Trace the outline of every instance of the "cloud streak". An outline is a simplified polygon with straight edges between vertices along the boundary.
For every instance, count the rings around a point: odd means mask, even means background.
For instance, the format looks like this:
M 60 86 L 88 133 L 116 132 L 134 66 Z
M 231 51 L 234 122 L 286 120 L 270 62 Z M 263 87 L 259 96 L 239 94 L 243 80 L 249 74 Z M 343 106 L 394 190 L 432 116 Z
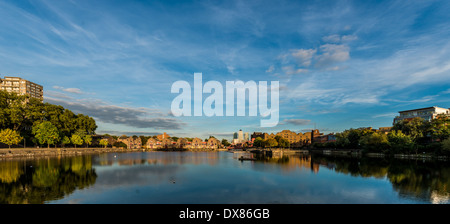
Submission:
M 311 121 L 306 119 L 285 119 L 280 123 L 283 124 L 290 124 L 298 126 L 309 125 Z
M 66 88 L 58 86 L 53 86 L 54 89 L 58 89 L 66 92 L 78 94 L 83 94 L 83 93 L 80 89 L 76 88 Z
M 326 125 L 346 126 L 349 119 L 346 112 L 365 111 L 357 115 L 371 118 L 408 104 L 428 106 L 449 102 L 444 92 L 450 90 L 450 48 L 449 39 L 450 3 L 446 1 L 379 1 L 363 4 L 353 1 L 258 1 L 191 2 L 180 4 L 151 1 L 123 1 L 107 4 L 103 1 L 42 1 L 36 2 L 5 0 L 0 2 L 0 30 L 4 31 L 0 37 L 0 74 L 7 76 L 15 74 L 43 85 L 46 101 L 65 105 L 82 113 L 98 117 L 99 123 L 118 124 L 134 128 L 175 129 L 195 125 L 203 119 L 182 119 L 186 124 L 169 115 L 144 108 L 149 107 L 168 111 L 174 95 L 169 93 L 171 84 L 179 79 L 192 82 L 193 72 L 203 72 L 204 81 L 215 80 L 223 83 L 230 80 L 280 81 L 280 117 L 289 118 L 301 117 L 322 122 Z M 220 132 L 234 131 L 236 125 L 225 117 Z M 241 126 L 256 126 L 249 118 Z M 197 128 L 196 133 L 207 133 L 206 126 Z M 125 102 L 136 107 L 120 106 Z M 96 99 L 75 99 L 92 97 L 95 92 Z M 284 122 L 294 126 L 295 120 Z M 304 106 L 308 111 L 295 109 Z M 108 131 L 112 127 L 98 127 Z
M 110 105 L 98 100 L 88 100 L 84 99 L 82 100 L 68 101 L 64 99 L 60 99 L 51 97 L 46 97 L 44 101 L 54 104 L 60 105 L 77 113 L 82 113 L 92 117 L 101 122 L 115 124 L 122 124 L 126 126 L 137 128 L 149 128 L 163 130 L 175 130 L 180 129 L 186 124 L 174 118 L 165 116 L 167 113 L 165 114 L 157 110 L 142 108 L 120 107 L 122 106 Z

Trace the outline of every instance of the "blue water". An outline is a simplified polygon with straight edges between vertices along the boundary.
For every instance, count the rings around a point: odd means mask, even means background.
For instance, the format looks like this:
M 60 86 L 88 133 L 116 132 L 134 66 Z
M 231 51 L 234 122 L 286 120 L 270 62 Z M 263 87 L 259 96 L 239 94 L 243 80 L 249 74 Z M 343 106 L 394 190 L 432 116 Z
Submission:
M 181 203 L 194 204 L 198 203 L 219 204 L 234 203 L 241 204 L 269 203 L 320 204 L 343 203 L 358 204 L 393 203 L 397 204 L 436 203 L 448 203 L 449 196 L 445 186 L 439 187 L 432 186 L 414 189 L 414 192 L 407 192 L 401 187 L 396 187 L 388 178 L 389 173 L 383 176 L 366 174 L 362 175 L 337 171 L 338 167 L 332 163 L 324 165 L 312 161 L 299 164 L 299 156 L 308 160 L 308 156 L 291 155 L 288 162 L 281 163 L 276 161 L 239 161 L 234 153 L 224 152 L 141 152 L 137 153 L 107 154 L 92 157 L 92 167 L 97 176 L 93 184 L 82 189 L 77 189 L 60 199 L 44 201 L 47 203 L 80 203 L 84 204 L 95 203 L 118 204 L 122 203 L 131 204 L 176 204 Z M 417 189 L 424 191 L 417 194 Z M 417 183 L 409 183 L 415 187 Z M 312 169 L 311 162 L 316 167 Z

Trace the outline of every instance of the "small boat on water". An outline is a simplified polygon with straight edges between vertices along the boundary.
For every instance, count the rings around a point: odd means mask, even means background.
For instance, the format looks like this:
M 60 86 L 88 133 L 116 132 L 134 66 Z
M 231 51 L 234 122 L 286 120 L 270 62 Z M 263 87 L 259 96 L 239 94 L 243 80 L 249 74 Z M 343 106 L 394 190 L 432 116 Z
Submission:
M 254 161 L 257 159 L 255 158 L 250 158 L 246 157 L 248 158 L 241 156 L 241 157 L 237 159 L 241 161 L 247 160 Z

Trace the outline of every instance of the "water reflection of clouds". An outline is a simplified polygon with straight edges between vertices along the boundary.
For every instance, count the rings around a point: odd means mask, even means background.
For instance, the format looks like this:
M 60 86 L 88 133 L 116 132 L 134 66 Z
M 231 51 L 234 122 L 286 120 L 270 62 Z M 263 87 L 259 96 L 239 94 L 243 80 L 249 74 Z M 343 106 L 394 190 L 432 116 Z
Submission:
M 378 190 L 367 188 L 363 188 L 365 189 L 354 189 L 350 191 L 345 189 L 340 189 L 342 190 L 338 193 L 343 197 L 347 199 L 346 200 L 350 201 L 353 203 L 378 203 L 376 202 L 380 199 L 379 194 Z
M 232 154 L 224 152 L 219 154 L 187 153 L 148 153 L 125 154 L 112 158 L 109 166 L 95 165 L 98 176 L 95 186 L 86 191 L 79 191 L 67 199 L 68 203 L 89 203 L 89 201 L 104 203 L 222 203 L 248 204 L 255 203 L 333 204 L 402 203 L 449 203 L 449 196 L 441 192 L 433 192 L 429 191 L 428 195 L 420 196 L 402 193 L 410 188 L 401 188 L 392 182 L 392 178 L 387 178 L 385 174 L 388 169 L 374 162 L 362 164 L 333 158 L 326 160 L 322 158 L 317 162 L 308 157 L 291 157 L 280 164 L 279 160 L 267 161 L 238 161 Z M 411 178 L 401 179 L 403 184 L 410 183 Z M 397 164 L 390 164 L 391 168 Z
M 143 165 L 139 166 L 121 166 L 119 170 L 114 168 L 110 169 L 100 167 L 96 169 L 98 176 L 96 183 L 96 187 L 116 187 L 120 186 L 141 185 L 155 185 L 159 184 L 166 183 L 171 180 L 167 177 L 175 176 L 177 172 L 181 171 L 181 166 L 175 165 L 166 165 L 162 166 L 156 165 Z

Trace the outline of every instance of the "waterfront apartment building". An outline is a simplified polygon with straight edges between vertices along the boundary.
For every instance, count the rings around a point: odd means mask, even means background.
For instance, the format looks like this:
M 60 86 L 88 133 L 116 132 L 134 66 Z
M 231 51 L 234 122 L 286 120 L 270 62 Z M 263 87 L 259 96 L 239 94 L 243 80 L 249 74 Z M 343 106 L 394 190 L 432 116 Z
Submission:
M 255 138 L 259 137 L 263 139 L 264 139 L 264 133 L 260 132 L 255 132 L 251 135 L 251 139 L 257 139 Z
M 127 145 L 127 149 L 140 149 L 142 146 L 141 138 L 137 137 L 137 138 L 122 136 L 124 137 L 120 137 L 116 140 L 119 142 L 122 142 L 126 144 Z
M 149 149 L 157 149 L 161 147 L 161 142 L 156 139 L 152 138 L 149 138 L 146 143 L 146 148 Z
M 333 133 L 329 133 L 331 134 L 323 135 L 322 135 L 314 137 L 314 142 L 316 143 L 320 143 L 335 142 L 336 140 L 336 135 Z
M 216 149 L 220 147 L 221 143 L 218 139 L 214 138 L 211 137 L 211 139 L 210 137 L 206 143 L 206 148 L 211 149 Z
M 251 136 L 253 141 L 255 138 L 260 137 L 264 140 L 265 140 L 279 136 L 289 141 L 291 147 L 300 147 L 307 144 L 311 144 L 314 138 L 323 135 L 323 133 L 320 133 L 318 129 L 316 129 L 309 132 L 302 133 L 302 132 L 297 133 L 293 131 L 288 130 L 284 130 L 275 134 L 273 133 L 270 134 L 266 133 L 258 132 L 254 132 Z
M 393 125 L 400 121 L 404 120 L 408 121 L 416 117 L 418 117 L 422 118 L 427 121 L 431 121 L 431 120 L 436 118 L 439 115 L 443 114 L 447 116 L 450 116 L 450 109 L 446 108 L 436 107 L 438 106 L 434 106 L 432 107 L 422 108 L 409 110 L 401 111 L 399 111 L 399 116 L 396 116 L 393 121 Z
M 176 141 L 170 138 L 161 138 L 161 140 L 153 138 L 149 138 L 145 146 L 148 149 L 217 149 L 221 146 L 221 142 L 215 138 L 211 137 L 207 141 L 203 141 L 202 139 L 196 137 L 191 140 L 193 141 L 188 141 L 184 138 L 180 138 Z
M 197 138 L 195 138 L 192 140 L 190 148 L 193 149 L 199 149 L 203 147 L 203 141 L 199 138 L 195 137 Z
M 14 92 L 20 95 L 26 95 L 26 94 L 33 98 L 36 98 L 43 102 L 43 86 L 37 84 L 33 82 L 23 79 L 19 77 L 6 77 L 5 75 L 4 79 L 0 78 L 0 90 L 4 90 L 8 92 Z

